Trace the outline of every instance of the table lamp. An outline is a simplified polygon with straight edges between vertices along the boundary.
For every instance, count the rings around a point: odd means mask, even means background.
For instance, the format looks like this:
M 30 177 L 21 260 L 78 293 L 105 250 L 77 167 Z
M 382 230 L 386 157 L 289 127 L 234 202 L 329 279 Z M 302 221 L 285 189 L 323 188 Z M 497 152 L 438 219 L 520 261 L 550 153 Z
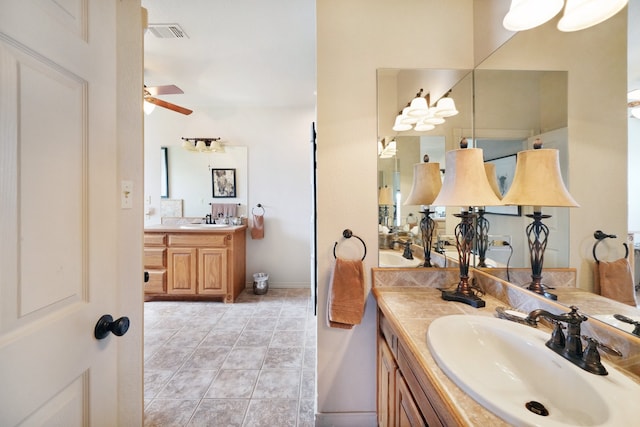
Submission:
M 518 152 L 514 180 L 509 190 L 502 200 L 505 205 L 519 205 L 533 206 L 533 214 L 525 215 L 534 220 L 526 227 L 532 272 L 532 282 L 528 284 L 527 289 L 551 299 L 557 300 L 557 296 L 546 291 L 546 286 L 541 283 L 544 256 L 550 229 L 541 221 L 552 216 L 542 214 L 542 206 L 553 207 L 578 207 L 578 204 L 569 193 L 562 179 L 559 161 L 559 152 L 555 149 L 543 149 L 539 138 L 534 144 L 534 149 Z
M 455 291 L 442 291 L 443 300 L 462 302 L 477 308 L 485 306 L 485 302 L 478 296 L 478 292 L 469 285 L 469 267 L 472 247 L 475 235 L 474 219 L 475 215 L 469 208 L 475 206 L 491 206 L 502 205 L 500 200 L 491 188 L 484 167 L 482 148 L 464 148 L 448 151 L 445 156 L 446 170 L 443 185 L 433 204 L 439 206 L 458 206 L 464 208 L 460 214 L 454 214 L 462 220 L 455 228 L 456 246 L 459 258 L 460 280 Z
M 383 217 L 382 222 L 382 226 L 389 227 L 388 221 L 389 217 L 389 206 L 394 205 L 392 188 L 387 186 L 383 186 L 385 187 L 380 188 L 379 192 L 378 205 L 382 207 L 383 212 L 382 217 Z
M 435 222 L 430 216 L 431 212 L 429 207 L 433 202 L 441 189 L 442 183 L 439 163 L 429 163 L 429 157 L 425 156 L 425 163 L 420 163 L 414 164 L 412 188 L 404 205 L 423 205 L 422 213 L 423 217 L 420 223 L 420 227 L 424 251 L 424 267 L 432 267 L 430 258 L 433 234 L 435 227 Z

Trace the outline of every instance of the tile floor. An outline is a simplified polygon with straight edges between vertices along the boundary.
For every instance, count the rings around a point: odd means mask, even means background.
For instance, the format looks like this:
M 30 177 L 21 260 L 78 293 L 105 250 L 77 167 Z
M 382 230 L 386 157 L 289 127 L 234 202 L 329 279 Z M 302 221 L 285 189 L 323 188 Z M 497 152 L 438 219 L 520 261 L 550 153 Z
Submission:
M 252 290 L 244 291 L 233 305 L 219 302 L 146 302 L 144 309 L 145 317 L 144 372 L 145 426 L 237 426 L 302 427 L 314 425 L 315 366 L 316 348 L 316 321 L 309 289 L 270 289 L 266 295 L 255 295 Z

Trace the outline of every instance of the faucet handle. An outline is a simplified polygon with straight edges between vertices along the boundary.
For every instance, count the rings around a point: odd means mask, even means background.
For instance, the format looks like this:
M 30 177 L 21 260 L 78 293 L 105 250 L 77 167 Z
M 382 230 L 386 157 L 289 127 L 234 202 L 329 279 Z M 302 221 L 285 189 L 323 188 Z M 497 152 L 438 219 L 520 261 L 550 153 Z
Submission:
M 588 320 L 587 316 L 584 315 L 578 312 L 579 308 L 573 305 L 569 307 L 571 311 L 566 315 L 570 318 L 567 321 L 567 323 L 579 324 L 584 321 Z
M 593 345 L 595 349 L 595 347 L 599 348 L 609 355 L 618 357 L 622 357 L 624 355 L 620 351 L 608 345 L 601 342 L 594 338 L 584 335 L 580 336 L 589 343 L 586 350 L 585 348 L 585 353 L 588 351 L 590 346 Z

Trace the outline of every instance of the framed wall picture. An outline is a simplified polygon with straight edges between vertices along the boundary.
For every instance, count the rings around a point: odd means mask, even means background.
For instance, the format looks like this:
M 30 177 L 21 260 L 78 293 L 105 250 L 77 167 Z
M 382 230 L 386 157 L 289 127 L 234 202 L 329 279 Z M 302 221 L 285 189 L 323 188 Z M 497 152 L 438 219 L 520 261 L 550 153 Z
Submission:
M 213 198 L 236 198 L 236 169 L 212 169 Z
M 497 185 L 502 197 L 507 193 L 513 181 L 516 167 L 516 154 L 485 161 L 485 163 L 490 163 L 495 165 Z M 489 214 L 493 214 L 517 216 L 521 215 L 521 206 L 485 206 L 485 212 Z

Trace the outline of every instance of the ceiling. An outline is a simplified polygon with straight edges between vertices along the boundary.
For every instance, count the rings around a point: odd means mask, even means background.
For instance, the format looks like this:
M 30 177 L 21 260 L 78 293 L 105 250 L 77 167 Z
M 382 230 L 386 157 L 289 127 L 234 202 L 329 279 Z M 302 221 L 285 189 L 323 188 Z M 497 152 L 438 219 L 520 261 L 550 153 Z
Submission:
M 148 29 L 144 37 L 144 76 L 146 86 L 176 84 L 185 94 L 157 96 L 162 99 L 195 110 L 199 107 L 225 108 L 232 107 L 307 107 L 315 105 L 316 74 L 316 51 L 315 0 L 142 0 L 142 6 L 148 10 L 148 24 L 178 24 L 187 36 L 182 38 L 158 38 Z

